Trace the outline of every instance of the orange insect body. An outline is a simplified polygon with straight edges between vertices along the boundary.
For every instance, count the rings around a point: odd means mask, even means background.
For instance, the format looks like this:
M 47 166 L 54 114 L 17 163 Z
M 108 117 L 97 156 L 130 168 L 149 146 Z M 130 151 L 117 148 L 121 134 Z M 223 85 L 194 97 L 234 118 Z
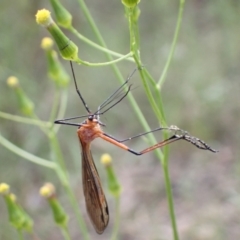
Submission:
M 81 127 L 77 130 L 77 132 L 79 139 L 81 139 L 82 142 L 88 143 L 92 141 L 99 136 L 102 132 L 102 131 L 97 119 L 95 119 L 91 120 L 87 119 L 85 124 L 84 122 Z

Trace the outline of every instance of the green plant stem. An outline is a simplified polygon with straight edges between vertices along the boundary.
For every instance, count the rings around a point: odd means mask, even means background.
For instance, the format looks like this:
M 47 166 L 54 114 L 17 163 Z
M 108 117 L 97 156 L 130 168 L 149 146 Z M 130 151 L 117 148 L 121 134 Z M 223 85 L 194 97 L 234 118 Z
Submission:
M 169 209 L 174 237 L 175 240 L 178 240 L 178 234 L 177 227 L 174 210 L 173 198 L 171 188 L 171 184 L 169 175 L 168 164 L 168 154 L 169 150 L 168 146 L 163 149 L 164 153 L 162 158 L 159 158 L 162 164 L 164 173 L 165 185 L 166 190 L 167 194 Z M 146 94 L 148 98 L 152 108 L 155 113 L 155 114 L 159 121 L 165 124 L 166 122 L 164 115 L 164 112 L 160 94 L 159 90 L 157 93 L 156 88 L 155 86 L 155 95 L 159 97 L 157 97 L 158 102 L 156 102 L 146 81 L 145 76 L 145 75 L 149 78 L 151 83 L 153 83 L 153 80 L 148 72 L 146 70 L 143 74 L 144 68 L 140 73 L 140 74 Z M 141 63 L 139 51 L 139 45 L 137 49 L 136 47 L 135 40 L 136 39 L 135 35 L 135 31 L 137 28 L 137 24 L 134 19 L 133 16 L 133 11 L 132 9 L 128 9 L 129 28 L 130 32 L 130 39 L 131 51 L 133 52 L 133 56 L 135 60 L 138 67 L 141 67 Z M 164 136 L 166 139 L 167 135 L 165 132 Z M 158 107 L 160 104 L 161 108 L 159 109 Z M 170 65 L 170 60 L 169 63 Z
M 83 218 L 79 210 L 79 206 L 73 193 L 70 186 L 69 185 L 65 185 L 65 190 L 66 190 L 71 204 L 76 214 L 78 223 L 80 227 L 82 235 L 85 240 L 89 240 L 90 239 L 89 237 L 87 228 L 84 220 L 83 219 Z
M 161 122 L 163 117 L 154 99 L 150 89 L 145 78 L 143 71 L 145 71 L 143 67 L 142 69 L 142 65 L 141 60 L 139 54 L 139 46 L 137 46 L 136 41 L 137 37 L 134 35 L 136 34 L 135 32 L 138 28 L 137 22 L 135 20 L 133 15 L 134 13 L 134 9 L 130 8 L 131 9 L 127 9 L 128 19 L 129 24 L 130 40 L 130 44 L 131 50 L 133 53 L 133 57 L 136 63 L 138 68 L 141 69 L 140 74 L 142 80 L 143 86 L 145 90 L 147 97 L 152 107 L 152 108 L 156 115 L 159 121 Z M 138 30 L 137 33 L 138 35 Z
M 115 63 L 119 62 L 132 56 L 132 53 L 131 52 L 117 59 L 109 61 L 110 62 L 96 63 L 92 63 L 78 59 L 78 61 L 76 61 L 77 63 L 82 64 L 88 66 L 97 67 L 111 65 Z
M 32 162 L 39 165 L 53 169 L 57 168 L 56 167 L 55 163 L 52 162 L 42 158 L 36 156 L 20 148 L 13 144 L 9 141 L 6 139 L 0 134 L 0 144 L 1 144 L 5 147 L 12 152 L 13 152 L 19 156 Z
M 168 204 L 170 215 L 172 228 L 173 230 L 174 240 L 178 240 L 179 239 L 178 234 L 177 225 L 175 215 L 174 207 L 174 203 L 172 194 L 171 185 L 169 174 L 168 163 L 168 161 L 165 161 L 163 165 L 164 176 L 165 184 L 165 188 L 167 192 Z
M 119 229 L 120 217 L 120 196 L 116 196 L 118 197 L 115 197 L 115 203 L 116 213 L 114 221 L 114 226 L 113 231 L 111 236 L 111 240 L 117 240 L 118 233 Z
M 53 123 L 53 122 L 55 119 L 58 112 L 58 107 L 60 99 L 60 89 L 58 88 L 56 88 L 54 96 L 54 98 L 51 111 L 50 115 L 49 122 Z
M 68 98 L 68 93 L 66 89 L 64 89 L 61 94 L 61 97 L 59 109 L 57 117 L 57 119 L 63 119 L 67 106 Z M 60 127 L 60 125 L 54 124 L 53 125 L 53 130 L 56 134 L 57 133 Z
M 173 39 L 170 50 L 167 60 L 167 61 L 165 65 L 161 75 L 158 82 L 157 87 L 159 89 L 160 89 L 164 82 L 166 78 L 166 75 L 173 57 L 173 56 L 175 49 L 178 38 L 179 32 L 181 25 L 183 12 L 184 8 L 185 0 L 180 0 L 180 4 L 178 14 L 177 22 Z
M 21 230 L 18 230 L 18 239 L 20 240 L 24 240 L 23 233 Z
M 39 126 L 46 128 L 50 127 L 53 124 L 50 122 L 45 122 L 40 120 L 28 118 L 24 117 L 11 114 L 3 112 L 0 111 L 0 117 L 6 119 L 17 122 Z
M 48 129 L 44 127 L 43 127 L 40 125 L 39 127 L 43 133 L 47 136 L 48 136 Z M 33 113 L 31 117 L 36 120 L 41 121 L 38 116 L 34 113 Z
M 126 9 L 129 24 L 130 40 L 130 46 L 131 50 L 133 53 L 133 57 L 138 67 L 138 69 L 141 69 L 140 74 L 143 85 L 144 88 L 149 101 L 160 123 L 165 123 L 166 122 L 164 116 L 161 99 L 160 96 L 159 91 L 155 94 L 157 95 L 159 100 L 158 105 L 154 99 L 150 89 L 145 78 L 144 72 L 145 73 L 146 72 L 145 68 L 142 68 L 141 60 L 140 58 L 139 51 L 139 47 L 136 43 L 136 40 L 138 36 L 138 25 L 133 16 L 134 10 L 135 9 Z M 157 156 L 161 161 L 162 163 L 164 160 L 164 156 L 159 148 L 155 152 Z M 150 144 L 155 144 L 157 140 L 155 140 Z M 158 106 L 159 104 L 161 107 L 160 109 Z M 155 80 L 151 79 L 153 83 L 153 81 Z M 166 132 L 165 135 L 163 136 L 166 136 Z M 134 35 L 137 34 L 137 36 Z
M 124 55 L 121 54 L 110 50 L 101 46 L 97 44 L 85 37 L 77 31 L 74 27 L 70 27 L 69 30 L 74 34 L 81 40 L 91 46 L 97 49 L 102 51 L 103 52 L 110 54 L 113 56 L 119 57 L 120 58 L 124 56 Z M 133 58 L 130 57 L 128 58 L 125 59 L 132 62 L 134 61 Z
M 161 95 L 158 88 L 157 87 L 156 83 L 153 78 L 150 74 L 146 69 L 143 69 L 143 72 L 146 76 L 152 85 L 156 99 L 157 105 L 161 114 L 162 118 L 160 120 L 161 125 L 165 127 L 166 125 L 167 127 L 166 121 L 163 105 L 162 98 L 161 100 Z
M 71 239 L 68 228 L 67 227 L 63 228 L 61 226 L 61 230 L 65 240 L 71 240 Z
M 67 175 L 67 171 L 63 156 L 62 155 L 61 149 L 60 148 L 59 143 L 55 134 L 52 130 L 49 134 L 50 148 L 51 149 L 52 149 L 53 158 L 53 162 L 54 160 L 60 167 L 63 171 L 65 173 L 66 177 L 68 177 Z
M 57 168 L 56 171 L 56 172 L 59 177 L 66 192 L 69 199 L 71 205 L 76 215 L 79 226 L 80 229 L 83 236 L 83 239 L 87 240 L 91 239 L 89 237 L 87 228 L 85 222 L 79 209 L 78 203 L 70 186 L 69 183 L 68 178 L 67 180 L 66 176 L 61 169 Z

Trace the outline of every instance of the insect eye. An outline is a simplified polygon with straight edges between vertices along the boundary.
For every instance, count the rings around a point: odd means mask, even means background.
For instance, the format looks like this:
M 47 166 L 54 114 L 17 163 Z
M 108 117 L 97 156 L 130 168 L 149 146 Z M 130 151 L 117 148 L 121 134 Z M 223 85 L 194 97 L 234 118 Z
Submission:
M 88 117 L 88 120 L 93 121 L 94 117 L 95 116 L 91 115 Z

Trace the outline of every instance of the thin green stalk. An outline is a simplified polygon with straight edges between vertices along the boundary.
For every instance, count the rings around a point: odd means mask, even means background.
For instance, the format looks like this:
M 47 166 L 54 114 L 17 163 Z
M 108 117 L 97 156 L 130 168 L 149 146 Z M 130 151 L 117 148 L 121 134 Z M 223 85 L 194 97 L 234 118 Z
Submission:
M 157 87 L 156 83 L 153 78 L 147 70 L 148 69 L 143 69 L 143 72 L 150 81 L 151 85 L 152 84 L 156 100 L 157 104 L 158 107 L 161 113 L 162 118 L 160 123 L 161 123 L 162 126 L 167 126 L 166 121 L 165 115 L 164 112 L 163 104 L 161 96 L 160 91 Z
M 134 21 L 132 27 L 134 30 L 135 35 L 134 33 L 135 39 L 136 49 L 138 49 L 139 50 L 139 54 L 140 54 L 140 43 L 139 30 L 137 22 L 138 23 L 137 21 Z M 137 7 L 133 9 L 135 10 L 134 11 L 133 13 L 135 17 L 135 20 L 138 14 L 139 14 L 138 11 L 140 11 L 138 7 Z M 140 59 L 140 56 L 139 57 Z
M 118 197 L 115 197 L 115 206 L 116 212 L 114 222 L 114 226 L 113 231 L 111 236 L 111 240 L 117 240 L 118 233 L 119 229 L 120 217 L 120 196 L 116 196 Z
M 59 109 L 57 117 L 57 119 L 63 119 L 64 115 L 66 111 L 68 99 L 68 93 L 66 89 L 64 89 L 61 94 L 61 97 Z M 56 134 L 57 133 L 60 127 L 60 125 L 54 124 L 53 125 L 53 130 Z
M 9 141 L 6 139 L 0 134 L 0 144 L 1 144 L 5 147 L 12 152 L 13 152 L 19 156 L 36 164 L 53 169 L 57 168 L 55 163 L 50 161 L 36 156 L 20 148 L 13 144 Z
M 61 228 L 61 230 L 65 240 L 71 240 L 71 239 L 68 228 L 66 226 L 65 228 Z
M 158 108 L 159 108 L 160 112 L 162 117 L 161 116 L 160 122 L 161 126 L 167 126 L 165 115 L 164 111 L 163 104 L 159 90 L 155 84 L 153 87 Z M 162 164 L 168 160 L 169 146 L 167 145 L 162 149 L 163 155 L 164 156 L 160 159 Z M 153 82 L 154 80 L 147 70 L 143 73 L 146 74 L 147 78 L 150 79 L 150 82 Z M 169 136 L 168 132 L 164 131 L 163 134 L 164 139 L 167 139 Z
M 129 9 L 128 14 L 129 27 L 130 35 L 130 41 L 131 49 L 133 52 L 133 56 L 137 65 L 140 70 L 141 68 L 140 74 L 145 91 L 148 99 L 151 105 L 154 112 L 160 123 L 165 125 L 166 122 L 162 105 L 161 97 L 160 96 L 160 91 L 156 92 L 157 98 L 159 100 L 157 104 L 152 94 L 147 82 L 145 78 L 145 75 L 147 71 L 142 66 L 139 52 L 140 52 L 138 48 L 137 48 L 135 32 L 137 29 L 137 35 L 138 33 L 138 25 L 135 21 L 133 17 L 133 13 L 134 11 L 133 9 Z M 163 163 L 165 157 L 166 156 L 161 153 L 162 154 L 158 156 L 162 163 Z M 167 138 L 167 134 L 168 133 L 164 132 L 164 137 Z M 163 148 L 167 150 L 164 151 L 168 151 L 167 149 L 168 147 Z M 151 79 L 152 83 L 155 80 Z M 157 151 L 161 152 L 159 149 Z
M 145 75 L 143 74 L 144 68 L 142 69 L 141 70 L 142 66 L 141 60 L 139 54 L 139 46 L 137 46 L 136 41 L 137 37 L 135 35 L 135 30 L 138 29 L 138 25 L 134 18 L 134 9 L 127 9 L 128 19 L 129 24 L 130 40 L 131 51 L 133 52 L 133 57 L 139 69 L 141 69 L 140 74 L 142 80 L 143 86 L 145 90 L 147 97 L 152 107 L 152 108 L 156 115 L 159 121 L 161 122 L 163 117 L 160 112 L 158 107 L 154 99 L 150 89 L 145 78 Z
M 54 98 L 51 111 L 49 121 L 50 122 L 52 123 L 55 119 L 58 112 L 58 107 L 60 99 L 60 89 L 56 88 L 56 90 L 54 94 Z
M 23 233 L 21 230 L 18 230 L 18 239 L 20 240 L 24 240 Z
M 180 27 L 181 25 L 183 12 L 184 8 L 185 0 L 180 0 L 180 4 L 178 14 L 177 22 L 173 39 L 171 46 L 171 48 L 168 56 L 167 61 L 165 65 L 162 73 L 158 82 L 157 87 L 159 89 L 160 89 L 164 82 L 166 78 L 166 75 L 173 57 L 173 56 L 175 49 L 178 38 Z
M 178 238 L 177 226 L 175 217 L 173 199 L 171 188 L 170 177 L 169 179 L 168 160 L 168 154 L 169 148 L 165 146 L 164 150 L 164 154 L 162 159 L 159 159 L 162 163 L 164 173 L 165 185 L 166 190 L 167 194 L 169 209 L 174 237 L 175 240 L 179 239 Z M 146 84 L 145 76 L 142 71 L 140 73 L 142 79 L 146 94 L 153 109 L 156 115 L 156 116 L 161 122 L 166 123 L 166 121 L 164 117 L 164 113 L 161 99 L 160 94 L 160 92 L 155 91 L 155 93 L 158 97 L 158 105 L 152 95 L 151 91 L 147 83 Z M 135 32 L 133 26 L 134 19 L 133 18 L 133 11 L 130 9 L 128 13 L 130 34 L 131 48 L 134 54 L 133 56 L 139 68 L 141 64 L 139 49 L 136 49 L 135 38 Z M 161 109 L 159 110 L 158 106 L 160 103 Z M 150 78 L 151 78 L 150 74 L 146 75 Z M 166 132 L 164 135 L 167 136 Z M 134 24 L 137 26 L 137 23 Z M 153 82 L 152 79 L 151 82 Z
M 81 232 L 83 236 L 84 239 L 86 240 L 90 240 L 88 233 L 88 231 L 84 220 L 83 219 L 83 218 L 80 212 L 78 202 L 77 202 L 75 197 L 72 191 L 70 186 L 69 185 L 65 185 L 65 190 L 66 190 L 71 204 L 76 214 L 79 226 L 80 226 Z
M 66 175 L 67 178 L 67 171 L 63 156 L 60 148 L 59 143 L 56 136 L 56 133 L 53 128 L 51 129 L 49 129 L 48 136 L 48 138 L 50 142 L 50 148 L 52 151 L 53 156 L 52 157 L 53 161 L 57 162 L 56 163 Z M 63 115 L 64 114 L 66 109 L 67 100 L 66 95 L 67 95 L 65 90 L 62 95 L 64 101 L 61 101 L 59 108 L 59 111 L 61 111 Z M 57 113 L 54 109 L 51 114 L 51 118 L 50 118 L 53 122 L 53 118 L 55 118 L 57 114 Z M 59 94 L 55 94 L 58 95 L 56 100 L 60 101 L 59 100 Z M 57 105 L 55 107 L 57 110 Z M 56 89 L 57 91 L 59 90 L 57 89 Z M 55 124 L 51 125 L 54 126 L 54 125 Z
M 168 203 L 170 215 L 171 220 L 171 224 L 173 229 L 174 240 L 178 240 L 179 238 L 178 233 L 176 220 L 175 216 L 174 205 L 173 197 L 172 196 L 171 183 L 169 175 L 168 162 L 167 160 L 163 165 L 164 178 L 165 182 L 165 188 L 167 192 Z
M 43 127 L 40 125 L 39 127 L 43 133 L 47 136 L 48 136 L 48 129 L 44 127 Z M 31 117 L 36 120 L 41 121 L 38 116 L 34 113 L 33 113 Z
M 113 56 L 119 57 L 123 57 L 124 55 L 121 54 L 110 50 L 101 46 L 97 44 L 85 37 L 77 31 L 74 27 L 71 27 L 68 29 L 80 39 L 84 42 L 85 42 L 89 45 L 93 47 L 106 53 L 108 53 L 112 55 Z M 128 58 L 125 59 L 132 62 L 134 62 L 133 58 L 130 57 Z
M 85 15 L 85 16 L 87 19 L 93 31 L 97 38 L 100 43 L 101 46 L 107 49 L 107 47 L 101 35 L 101 34 L 98 29 L 97 26 L 94 21 L 84 1 L 85 0 L 78 0 L 79 4 Z M 112 59 L 111 55 L 107 52 L 105 52 L 106 55 L 110 62 L 111 59 L 112 61 Z
M 148 99 L 156 116 L 160 123 L 165 122 L 165 119 L 163 119 L 164 115 L 163 116 L 152 94 L 148 84 L 145 78 L 145 76 L 141 70 L 140 73 L 140 74 L 144 89 Z M 135 59 L 138 66 L 139 68 L 141 65 L 141 64 L 139 60 L 138 58 L 137 60 L 137 54 L 134 54 L 134 59 Z
M 117 59 L 106 62 L 100 63 L 92 63 L 78 59 L 77 63 L 82 64 L 86 66 L 91 66 L 95 67 L 106 66 L 114 64 L 128 58 L 132 56 L 132 53 L 131 52 Z
M 50 127 L 51 126 L 51 122 L 45 122 L 40 120 L 28 118 L 24 117 L 11 114 L 3 112 L 0 111 L 0 117 L 6 119 L 17 122 L 39 126 L 46 128 Z
M 56 136 L 54 132 L 52 131 L 53 132 L 49 133 L 49 139 L 51 147 L 49 148 L 51 149 L 54 156 L 53 157 L 53 161 L 55 161 L 60 167 L 66 175 L 67 177 L 67 171 L 63 156 L 62 155 L 61 149 L 60 148 L 59 143 Z
M 146 68 L 145 70 L 143 66 L 143 71 L 146 76 L 148 79 L 150 83 L 153 88 L 156 88 L 156 82 L 155 81 L 147 69 Z M 157 89 L 157 94 L 159 91 L 159 89 Z

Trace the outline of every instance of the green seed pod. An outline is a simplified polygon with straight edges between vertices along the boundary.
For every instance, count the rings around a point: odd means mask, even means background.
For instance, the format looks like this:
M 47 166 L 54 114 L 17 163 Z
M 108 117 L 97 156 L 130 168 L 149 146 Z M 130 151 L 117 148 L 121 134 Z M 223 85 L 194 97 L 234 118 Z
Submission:
M 46 10 L 47 9 L 43 9 L 38 11 L 36 15 L 36 19 L 37 23 L 42 25 L 47 28 L 47 29 L 50 33 L 54 39 L 63 58 L 67 60 L 77 61 L 79 60 L 78 55 L 78 47 L 66 36 L 52 19 L 51 16 L 50 11 Z
M 59 25 L 65 28 L 70 28 L 72 25 L 72 17 L 71 15 L 58 0 L 50 0 L 52 6 L 54 10 L 56 16 L 57 22 Z
M 62 88 L 66 88 L 68 85 L 70 81 L 70 78 L 67 72 L 66 72 L 58 58 L 57 53 L 53 50 L 49 50 L 47 51 L 46 51 L 48 66 L 48 74 L 50 78 L 54 81 L 57 87 Z
M 68 218 L 68 217 L 63 208 L 60 204 L 56 197 L 56 194 L 54 185 L 50 183 L 46 183 L 40 190 L 40 195 L 41 195 L 47 199 L 50 206 L 52 210 L 53 216 L 55 223 L 61 227 L 65 228 L 67 226 Z
M 32 219 L 29 216 L 22 208 L 21 206 L 16 203 L 16 198 L 14 194 L 9 193 L 9 194 L 4 196 L 5 201 L 8 209 L 9 218 L 9 222 L 13 225 L 12 226 L 19 230 L 21 230 L 32 231 L 33 223 Z
M 107 172 L 107 176 L 108 188 L 111 194 L 116 197 L 120 197 L 119 196 L 121 193 L 121 185 L 119 183 L 114 170 L 111 163 L 112 162 L 111 157 L 109 154 L 103 154 L 101 158 L 101 161 L 103 165 L 104 163 Z
M 17 78 L 13 76 L 12 76 L 8 78 L 7 81 L 8 86 L 12 88 L 15 92 L 17 97 L 17 103 L 18 101 L 19 108 L 22 113 L 23 114 L 27 116 L 32 116 L 34 112 L 34 103 L 30 100 L 21 87 L 20 88 L 19 82 Z
M 126 7 L 131 8 L 135 7 L 138 3 L 139 5 L 140 0 L 122 0 L 122 2 Z
M 68 221 L 68 217 L 63 208 L 60 204 L 58 200 L 55 198 L 52 198 L 48 199 L 48 201 L 52 210 L 53 216 L 56 224 L 62 227 L 66 227 Z

